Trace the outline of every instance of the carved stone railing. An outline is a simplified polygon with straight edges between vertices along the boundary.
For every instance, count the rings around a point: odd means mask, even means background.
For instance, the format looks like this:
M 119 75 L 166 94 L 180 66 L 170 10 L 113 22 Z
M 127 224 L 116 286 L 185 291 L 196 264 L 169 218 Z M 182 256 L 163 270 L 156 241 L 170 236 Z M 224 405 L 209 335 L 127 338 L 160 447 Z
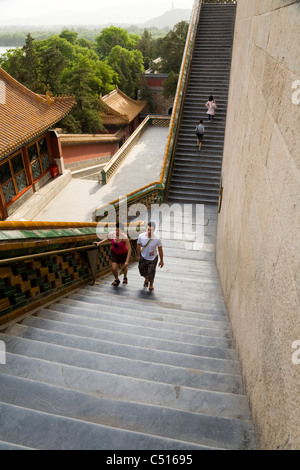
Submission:
M 169 126 L 170 118 L 165 116 L 156 116 L 148 115 L 143 121 L 140 125 L 130 137 L 123 145 L 114 156 L 107 164 L 98 175 L 98 183 L 102 182 L 102 184 L 106 184 L 117 171 L 131 150 L 137 143 L 140 138 L 149 126 L 162 126 L 164 127 Z

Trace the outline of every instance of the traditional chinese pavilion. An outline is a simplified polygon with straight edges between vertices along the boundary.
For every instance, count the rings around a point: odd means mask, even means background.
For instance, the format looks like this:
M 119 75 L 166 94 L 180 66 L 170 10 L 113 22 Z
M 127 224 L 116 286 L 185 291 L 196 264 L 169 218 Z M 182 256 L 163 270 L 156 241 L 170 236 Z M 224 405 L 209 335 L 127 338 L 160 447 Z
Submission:
M 104 126 L 110 134 L 111 133 L 116 132 L 116 129 L 123 129 L 125 140 L 131 135 L 141 122 L 140 114 L 146 106 L 146 102 L 138 100 L 136 101 L 132 99 L 125 94 L 116 86 L 115 90 L 108 94 L 100 98 L 106 109 L 99 115 L 103 121 Z
M 65 167 L 70 168 L 84 164 L 88 165 L 98 164 L 109 161 L 140 124 L 143 121 L 140 115 L 146 106 L 146 102 L 132 99 L 125 94 L 116 86 L 115 90 L 104 96 L 100 96 L 100 100 L 104 106 L 105 110 L 100 115 L 104 125 L 106 132 L 100 132 L 96 134 L 61 134 L 59 138 L 63 151 L 63 156 Z
M 74 96 L 64 97 L 54 97 L 49 93 L 42 95 L 36 94 L 22 85 L 0 68 L 0 220 L 5 219 L 11 214 L 54 175 L 52 170 L 54 165 L 58 166 L 62 157 L 60 145 L 55 131 L 51 130 L 52 126 L 66 116 L 76 103 Z

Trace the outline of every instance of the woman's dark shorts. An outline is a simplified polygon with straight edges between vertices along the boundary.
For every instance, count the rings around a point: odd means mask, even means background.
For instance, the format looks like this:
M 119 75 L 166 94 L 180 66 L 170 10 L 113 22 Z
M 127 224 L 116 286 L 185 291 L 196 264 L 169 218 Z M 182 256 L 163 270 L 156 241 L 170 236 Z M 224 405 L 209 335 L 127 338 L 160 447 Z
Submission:
M 141 255 L 139 262 L 139 266 L 138 264 L 140 275 L 147 278 L 150 282 L 154 279 L 156 271 L 156 267 L 158 262 L 158 256 L 152 261 L 145 260 Z
M 125 263 L 127 258 L 127 253 L 121 254 L 116 254 L 112 249 L 111 254 L 111 258 L 113 263 L 121 264 L 121 265 Z

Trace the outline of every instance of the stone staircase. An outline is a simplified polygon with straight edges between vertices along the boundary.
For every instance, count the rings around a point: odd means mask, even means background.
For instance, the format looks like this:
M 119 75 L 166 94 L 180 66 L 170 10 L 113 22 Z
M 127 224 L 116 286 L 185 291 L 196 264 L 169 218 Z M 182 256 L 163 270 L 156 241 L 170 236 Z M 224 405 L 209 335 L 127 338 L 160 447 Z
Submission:
M 256 449 L 256 441 L 247 398 L 244 393 L 239 360 L 234 346 L 214 259 L 214 245 L 217 214 L 213 207 L 205 209 L 206 238 L 202 250 L 196 250 L 193 242 L 163 238 L 165 268 L 157 270 L 155 290 L 152 294 L 144 287 L 135 262 L 129 267 L 129 285 L 111 286 L 112 276 L 108 275 L 93 286 L 88 285 L 55 303 L 11 325 L 0 333 L 0 340 L 6 344 L 6 364 L 0 366 L 0 449 L 77 450 L 147 450 Z
M 192 62 L 188 80 L 177 144 L 168 200 L 172 202 L 179 202 L 211 204 L 218 204 L 219 195 L 226 117 L 233 39 L 236 8 L 236 4 L 202 4 L 201 11 L 194 48 Z M 217 103 L 217 108 L 214 124 L 209 124 L 205 106 L 210 95 L 213 95 Z M 206 130 L 201 152 L 198 151 L 196 138 L 194 130 L 200 119 L 203 119 Z

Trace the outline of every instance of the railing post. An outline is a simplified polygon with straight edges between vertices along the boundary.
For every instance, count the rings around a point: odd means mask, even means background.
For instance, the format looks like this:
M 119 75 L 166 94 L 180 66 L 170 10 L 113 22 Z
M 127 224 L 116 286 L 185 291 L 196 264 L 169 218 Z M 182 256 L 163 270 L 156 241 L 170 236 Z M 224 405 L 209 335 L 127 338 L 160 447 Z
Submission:
M 88 249 L 87 252 L 88 259 L 89 263 L 89 267 L 90 267 L 93 280 L 92 286 L 93 285 L 94 285 L 96 280 L 97 262 L 98 256 L 98 252 L 99 250 L 97 246 L 94 246 L 94 248 Z
M 101 171 L 102 179 L 102 184 L 106 184 L 107 180 L 106 179 L 106 174 L 105 170 L 103 170 Z

